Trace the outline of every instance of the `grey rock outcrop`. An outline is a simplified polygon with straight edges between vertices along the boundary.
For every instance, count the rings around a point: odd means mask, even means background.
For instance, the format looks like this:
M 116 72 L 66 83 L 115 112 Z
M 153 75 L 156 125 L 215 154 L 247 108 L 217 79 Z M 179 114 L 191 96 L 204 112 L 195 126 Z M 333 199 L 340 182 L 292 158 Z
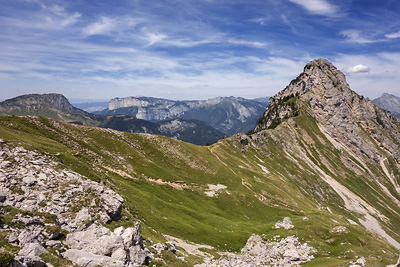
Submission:
M 23 246 L 23 248 L 19 251 L 18 255 L 23 256 L 30 256 L 34 257 L 35 256 L 39 256 L 44 253 L 48 253 L 43 246 L 38 243 L 28 243 Z
M 16 264 L 21 264 L 21 266 L 26 267 L 43 267 L 48 265 L 40 258 L 40 255 L 47 253 L 48 253 L 45 249 L 41 244 L 34 242 L 36 243 L 26 243 L 19 252 L 17 258 L 16 256 L 17 261 Z
M 36 256 L 17 256 L 16 258 L 16 262 L 13 263 L 12 266 L 25 267 L 46 267 L 48 266 L 40 257 Z
M 77 229 L 83 222 L 98 218 L 100 218 L 106 223 L 120 218 L 123 201 L 121 196 L 108 188 L 69 170 L 65 169 L 58 163 L 54 161 L 49 157 L 20 147 L 12 148 L 2 145 L 1 150 L 0 161 L 1 171 L 5 177 L 4 182 L 0 185 L 0 189 L 4 206 L 10 206 L 21 209 L 31 211 L 54 214 L 57 216 L 62 228 L 70 232 Z M 86 207 L 82 207 L 82 203 L 94 203 Z M 77 209 L 82 210 L 78 214 L 70 211 Z M 5 159 L 14 159 L 13 163 Z
M 66 258 L 70 260 L 76 264 L 80 266 L 93 267 L 99 266 L 118 267 L 125 266 L 125 262 L 114 259 L 110 257 L 98 255 L 92 253 L 84 250 L 70 249 L 69 249 L 62 255 Z
M 78 256 L 85 254 L 84 261 L 86 261 L 86 258 L 94 257 L 98 260 L 104 260 L 102 261 L 125 263 L 132 266 L 140 266 L 146 262 L 147 253 L 143 245 L 140 223 L 136 223 L 134 227 L 125 228 L 119 227 L 113 232 L 101 225 L 93 224 L 90 227 L 83 231 L 79 231 L 68 234 L 65 242 L 71 249 L 66 251 L 63 255 L 67 258 L 81 266 L 81 261 Z
M 20 147 L 9 147 L 4 141 L 0 145 L 0 169 L 2 182 L 0 186 L 1 205 L 8 206 L 28 212 L 17 213 L 11 223 L 19 227 L 7 227 L 7 241 L 22 248 L 15 264 L 22 266 L 48 266 L 40 257 L 43 253 L 48 253 L 45 248 L 55 248 L 64 253 L 66 258 L 81 266 L 139 266 L 146 262 L 148 252 L 143 245 L 140 222 L 129 228 L 119 227 L 113 232 L 103 226 L 99 225 L 100 221 L 107 223 L 120 218 L 123 201 L 122 197 L 107 187 L 67 169 L 47 156 L 34 151 L 30 151 Z M 58 240 L 61 228 L 68 234 L 65 243 Z M 66 250 L 66 245 L 70 247 L 70 250 Z M 3 213 L 7 212 L 2 208 Z
M 275 237 L 273 240 L 265 240 L 258 235 L 252 235 L 248 240 L 244 248 L 242 249 L 240 254 L 228 253 L 219 260 L 207 260 L 206 263 L 195 265 L 198 267 L 220 267 L 241 266 L 245 267 L 262 266 L 300 266 L 301 263 L 307 262 L 315 258 L 312 254 L 316 252 L 314 248 L 309 246 L 305 243 L 301 244 L 296 236 L 291 236 L 284 238 Z
M 294 228 L 294 225 L 293 225 L 291 220 L 290 217 L 285 217 L 282 222 L 280 221 L 277 222 L 274 226 L 275 229 L 283 228 L 287 230 Z

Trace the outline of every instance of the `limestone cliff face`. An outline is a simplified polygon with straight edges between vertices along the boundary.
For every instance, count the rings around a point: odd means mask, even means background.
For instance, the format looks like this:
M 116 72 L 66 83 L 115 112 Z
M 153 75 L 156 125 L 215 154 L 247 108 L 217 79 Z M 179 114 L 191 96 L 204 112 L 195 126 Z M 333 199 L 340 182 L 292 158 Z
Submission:
M 384 157 L 377 146 L 385 148 L 400 162 L 400 143 L 399 120 L 373 104 L 372 101 L 352 91 L 346 81 L 344 74 L 326 59 L 316 59 L 305 66 L 304 71 L 283 90 L 271 99 L 266 111 L 255 127 L 255 131 L 276 127 L 282 121 L 290 117 L 297 116 L 301 107 L 314 117 L 322 130 L 327 132 L 334 139 L 352 150 L 355 154 L 363 154 L 374 161 L 378 161 Z
M 232 135 L 241 132 L 246 132 L 253 128 L 257 120 L 265 110 L 265 106 L 260 102 L 237 97 L 218 97 L 206 100 L 184 101 L 176 101 L 164 99 L 147 97 L 128 97 L 124 98 L 115 98 L 109 101 L 109 109 L 99 114 L 106 115 L 125 115 L 132 116 L 136 118 L 151 121 L 156 121 L 169 120 L 178 118 L 186 120 L 198 120 L 207 122 L 208 125 L 222 132 L 227 135 Z

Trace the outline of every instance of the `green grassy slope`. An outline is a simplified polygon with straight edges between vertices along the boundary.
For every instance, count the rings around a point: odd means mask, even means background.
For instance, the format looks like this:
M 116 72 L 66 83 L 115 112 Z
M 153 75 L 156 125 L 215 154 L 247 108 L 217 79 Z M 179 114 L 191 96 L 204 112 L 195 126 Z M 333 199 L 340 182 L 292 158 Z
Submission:
M 381 266 L 396 262 L 398 251 L 379 236 L 366 230 L 363 226 L 350 224 L 347 219 L 357 222 L 362 215 L 346 210 L 344 201 L 322 177 L 316 166 L 323 172 L 343 185 L 387 218 L 380 221 L 385 231 L 400 243 L 400 208 L 392 198 L 400 199 L 393 186 L 379 164 L 365 159 L 356 159 L 346 152 L 337 150 L 321 132 L 315 120 L 303 109 L 298 117 L 291 118 L 273 130 L 262 131 L 251 136 L 239 135 L 224 139 L 211 146 L 202 147 L 155 135 L 125 133 L 111 130 L 56 122 L 45 118 L 27 117 L 0 117 L 0 138 L 12 145 L 21 146 L 51 155 L 69 168 L 94 180 L 106 182 L 125 198 L 125 215 L 143 223 L 144 237 L 155 241 L 164 239 L 160 233 L 171 235 L 197 243 L 209 244 L 219 251 L 239 251 L 252 233 L 262 234 L 266 237 L 296 235 L 317 249 L 316 259 L 306 264 L 312 266 L 336 266 L 347 263 L 363 255 L 371 266 Z M 273 229 L 273 225 L 286 216 L 290 216 L 296 228 L 290 230 Z M 398 166 L 388 154 L 387 169 L 399 180 Z M 227 186 L 212 197 L 205 194 L 210 184 Z M 331 233 L 330 229 L 338 225 L 347 227 L 349 233 Z M 377 181 L 386 186 L 392 197 L 382 190 Z

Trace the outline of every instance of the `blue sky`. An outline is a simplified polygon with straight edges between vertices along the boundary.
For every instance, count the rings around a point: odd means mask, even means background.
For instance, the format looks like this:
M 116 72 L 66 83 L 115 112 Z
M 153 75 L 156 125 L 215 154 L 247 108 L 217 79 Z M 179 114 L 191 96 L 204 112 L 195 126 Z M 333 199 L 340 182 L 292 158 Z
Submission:
M 385 92 L 400 95 L 400 1 L 395 0 L 171 0 L 61 1 L 53 0 L 0 0 L 0 100 L 28 93 L 61 93 L 70 98 L 111 99 L 109 98 L 141 95 L 174 99 L 203 99 L 219 96 L 239 96 L 249 98 L 272 96 L 281 90 L 300 73 L 306 63 L 316 58 L 327 58 L 345 73 L 351 88 L 357 92 L 373 99 Z

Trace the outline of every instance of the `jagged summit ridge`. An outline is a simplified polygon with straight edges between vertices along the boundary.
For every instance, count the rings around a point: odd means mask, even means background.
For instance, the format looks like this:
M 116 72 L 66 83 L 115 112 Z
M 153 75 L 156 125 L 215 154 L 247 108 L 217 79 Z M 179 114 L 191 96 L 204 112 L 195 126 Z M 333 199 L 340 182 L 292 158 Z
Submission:
M 304 71 L 283 90 L 271 99 L 266 111 L 255 127 L 255 131 L 274 128 L 288 118 L 297 116 L 302 110 L 315 118 L 320 128 L 336 141 L 350 148 L 356 154 L 362 154 L 375 161 L 380 161 L 384 157 L 376 145 L 381 146 L 392 153 L 396 160 L 400 163 L 400 147 L 398 142 L 400 135 L 398 128 L 399 121 L 388 113 L 374 105 L 369 99 L 359 95 L 350 89 L 344 74 L 326 59 L 318 59 L 309 63 L 304 67 Z M 370 134 L 373 138 L 366 137 L 366 133 Z
M 312 91 L 317 94 L 322 94 L 338 90 L 331 90 L 334 89 L 338 89 L 341 91 L 350 90 L 349 86 L 346 81 L 345 76 L 342 72 L 337 69 L 333 64 L 326 59 L 321 58 L 310 62 L 305 66 L 303 71 L 296 79 L 292 80 L 290 84 L 283 90 L 275 96 L 281 98 L 286 96 L 295 95 L 303 95 L 308 92 Z
M 333 96 L 341 94 L 345 91 L 351 91 L 346 81 L 344 74 L 339 71 L 332 63 L 325 59 L 316 59 L 305 66 L 303 71 L 297 78 L 292 80 L 288 86 L 273 97 L 271 99 L 266 111 L 255 127 L 255 131 L 259 131 L 264 129 L 275 128 L 282 120 L 299 115 L 298 114 L 297 106 L 295 104 L 297 98 L 301 98 L 307 101 L 309 101 L 310 105 L 317 105 L 321 106 L 321 103 L 317 103 L 317 99 L 322 100 L 323 104 L 338 105 L 338 103 L 333 103 L 332 100 L 337 101 L 339 100 Z

